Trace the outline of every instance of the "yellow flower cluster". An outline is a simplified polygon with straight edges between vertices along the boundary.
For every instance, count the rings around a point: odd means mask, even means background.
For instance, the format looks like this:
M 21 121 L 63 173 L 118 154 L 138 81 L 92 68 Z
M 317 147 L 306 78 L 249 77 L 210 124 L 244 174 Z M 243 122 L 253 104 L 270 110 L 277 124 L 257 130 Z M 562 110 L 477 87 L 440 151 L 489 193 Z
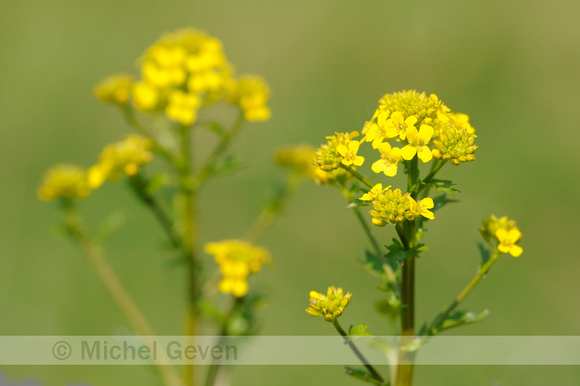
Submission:
M 41 184 L 37 192 L 39 199 L 43 201 L 52 201 L 63 198 L 67 199 L 82 198 L 86 197 L 90 194 L 90 190 L 87 181 L 86 171 L 82 168 L 75 165 L 67 164 L 62 164 L 51 167 L 45 174 Z
M 189 126 L 197 120 L 198 111 L 203 104 L 222 100 L 231 102 L 239 105 L 246 119 L 251 121 L 268 120 L 271 110 L 266 106 L 270 93 L 268 86 L 262 78 L 251 76 L 244 76 L 237 80 L 233 76 L 234 71 L 222 50 L 222 43 L 217 39 L 206 35 L 205 32 L 192 29 L 183 29 L 163 36 L 145 52 L 140 61 L 141 69 L 141 79 L 134 81 L 129 75 L 117 75 L 103 81 L 95 88 L 95 94 L 100 101 L 123 105 L 131 99 L 134 108 L 146 112 L 164 112 L 167 118 L 184 126 Z
M 369 213 L 372 217 L 372 224 L 378 226 L 384 226 L 388 223 L 394 225 L 407 221 L 412 221 L 421 216 L 433 220 L 435 215 L 428 209 L 434 208 L 434 203 L 432 199 L 428 197 L 423 199 L 418 202 L 408 193 L 402 194 L 401 189 L 391 190 L 389 186 L 383 189 L 382 184 L 378 183 L 368 192 L 359 199 L 363 201 L 370 201 L 373 208 Z
M 495 246 L 502 253 L 508 253 L 517 258 L 524 250 L 517 244 L 521 240 L 522 235 L 516 225 L 514 220 L 509 220 L 507 216 L 502 217 L 498 219 L 494 214 L 490 218 L 483 219 L 483 224 L 480 230 L 483 237 L 487 242 Z
M 305 311 L 312 316 L 317 317 L 322 315 L 327 322 L 332 322 L 343 314 L 345 307 L 350 303 L 352 295 L 351 293 L 344 293 L 343 289 L 332 286 L 328 288 L 326 296 L 315 291 L 310 291 L 310 306 Z
M 148 163 L 152 160 L 153 156 L 150 150 L 152 146 L 152 141 L 144 137 L 136 135 L 128 135 L 125 140 L 106 146 L 100 154 L 98 163 L 90 168 L 88 172 L 88 179 L 89 185 L 92 189 L 96 189 L 108 180 L 115 180 L 119 178 L 122 173 L 128 176 L 133 176 L 137 174 L 140 166 Z
M 364 163 L 364 158 L 357 155 L 360 144 L 360 142 L 352 139 L 359 136 L 358 132 L 354 131 L 350 133 L 337 133 L 333 136 L 326 136 L 327 144 L 321 146 L 316 152 L 316 157 L 315 164 L 325 171 L 331 171 L 339 168 L 341 164 L 347 166 L 353 165 L 360 166 Z
M 270 95 L 270 89 L 264 79 L 258 76 L 246 75 L 241 77 L 237 82 L 232 83 L 230 90 L 230 101 L 239 104 L 246 120 L 251 121 L 264 121 L 269 119 L 271 112 L 267 105 Z
M 231 293 L 236 297 L 244 297 L 248 292 L 249 288 L 247 278 L 250 274 L 258 272 L 264 264 L 269 262 L 271 258 L 269 252 L 264 248 L 256 246 L 244 241 L 232 239 L 219 242 L 210 242 L 205 245 L 205 249 L 206 253 L 213 255 L 215 260 L 219 265 L 223 278 L 218 285 L 221 292 L 226 294 Z

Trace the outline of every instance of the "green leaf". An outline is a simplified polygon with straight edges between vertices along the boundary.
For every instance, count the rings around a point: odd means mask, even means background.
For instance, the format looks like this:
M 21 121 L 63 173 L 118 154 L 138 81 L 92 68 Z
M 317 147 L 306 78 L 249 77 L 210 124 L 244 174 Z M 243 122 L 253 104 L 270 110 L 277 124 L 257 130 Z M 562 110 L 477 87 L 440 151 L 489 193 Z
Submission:
M 365 249 L 365 260 L 361 264 L 361 268 L 365 271 L 378 278 L 384 281 L 388 281 L 384 271 L 382 259 L 377 256 L 371 252 Z
M 214 304 L 205 299 L 200 299 L 198 302 L 198 308 L 201 315 L 206 318 L 215 321 L 219 325 L 223 325 L 226 320 L 226 315 Z
M 381 285 L 377 288 L 382 291 L 387 293 L 387 296 L 386 301 L 389 306 L 397 310 L 403 308 L 403 307 L 402 303 L 397 294 L 396 288 L 395 288 L 394 284 L 389 282 L 385 285 Z
M 455 192 L 460 192 L 459 190 L 452 187 L 452 186 L 456 185 L 450 180 L 443 180 L 433 179 L 428 183 L 425 185 L 430 186 L 436 189 L 434 190 L 447 192 L 449 194 L 453 197 L 455 197 Z
M 216 121 L 212 121 L 207 124 L 206 127 L 209 131 L 214 133 L 218 135 L 218 136 L 222 136 L 226 131 L 225 127 L 223 125 Z
M 153 194 L 163 188 L 171 184 L 171 176 L 166 173 L 157 173 L 147 181 L 147 185 L 145 188 L 149 194 Z
M 393 244 L 385 247 L 390 251 L 385 255 L 386 258 L 394 260 L 402 263 L 406 258 L 410 257 L 419 256 L 420 252 L 428 249 L 422 244 L 418 244 L 412 248 L 406 250 L 402 244 L 401 244 L 399 240 L 393 238 Z
M 382 383 L 378 380 L 373 377 L 372 374 L 365 369 L 358 368 L 354 368 L 346 365 L 345 370 L 346 368 L 346 373 L 356 379 L 367 382 L 377 385 L 381 385 Z M 384 386 L 389 386 L 391 382 L 387 382 Z
M 481 265 L 485 264 L 490 258 L 491 256 L 491 251 L 488 249 L 486 247 L 482 241 L 478 242 L 478 247 L 481 257 Z
M 233 155 L 229 155 L 221 163 L 214 168 L 215 175 L 228 175 L 238 171 L 243 168 L 243 163 L 235 158 Z
M 460 200 L 448 198 L 448 194 L 444 193 L 442 194 L 437 196 L 433 198 L 434 206 L 435 207 L 431 210 L 434 212 L 446 205 L 452 203 L 458 203 L 459 201 Z
M 350 326 L 348 334 L 350 336 L 372 336 L 374 335 L 366 331 L 368 327 L 368 325 L 358 324 L 360 325 L 354 326 Z
M 481 312 L 477 314 L 472 312 L 468 312 L 464 310 L 456 310 L 449 314 L 435 331 L 431 331 L 432 335 L 436 335 L 446 330 L 475 323 L 482 320 L 489 314 L 489 310 L 486 309 Z

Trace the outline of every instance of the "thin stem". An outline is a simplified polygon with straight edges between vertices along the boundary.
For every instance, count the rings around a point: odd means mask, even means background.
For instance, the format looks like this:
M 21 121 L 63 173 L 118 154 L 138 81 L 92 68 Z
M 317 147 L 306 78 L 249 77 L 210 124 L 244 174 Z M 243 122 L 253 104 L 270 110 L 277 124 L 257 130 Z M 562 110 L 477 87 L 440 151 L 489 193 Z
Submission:
M 196 186 L 201 186 L 211 174 L 220 158 L 227 149 L 229 145 L 238 134 L 244 122 L 244 117 L 241 111 L 229 131 L 224 134 L 216 147 L 207 159 L 204 164 L 197 173 L 195 177 L 196 182 Z
M 246 232 L 243 238 L 252 242 L 256 242 L 272 225 L 282 210 L 288 199 L 297 189 L 301 185 L 302 178 L 299 174 L 291 173 L 288 177 L 283 186 L 271 199 L 270 201 L 262 210 L 255 221 Z
M 232 304 L 228 313 L 222 325 L 219 335 L 220 337 L 218 341 L 217 345 L 221 345 L 223 342 L 225 337 L 229 335 L 228 330 L 231 320 L 233 316 L 237 311 L 243 303 L 244 299 L 242 296 L 242 298 L 234 297 Z M 219 372 L 222 366 L 213 362 L 209 367 L 208 372 L 206 378 L 205 386 L 213 386 L 217 379 Z
M 129 178 L 129 185 L 135 194 L 151 211 L 167 235 L 172 245 L 177 249 L 183 250 L 181 237 L 175 232 L 174 223 L 169 217 L 155 197 L 148 192 L 146 188 L 147 182 L 141 174 L 136 175 L 136 176 Z M 184 253 L 188 253 L 188 251 L 184 251 Z
M 386 382 L 382 377 L 366 359 L 349 337 L 347 333 L 343 329 L 340 325 L 337 319 L 333 320 L 333 324 L 336 329 L 343 338 L 353 352 L 373 377 L 373 378 L 382 383 Z
M 426 188 L 429 188 L 429 183 L 435 176 L 438 172 L 447 162 L 447 160 L 441 160 L 436 163 L 433 166 L 429 174 L 423 179 L 421 184 L 417 191 L 417 195 L 418 194 Z
M 380 259 L 384 257 L 384 253 L 378 242 L 372 233 L 370 227 L 358 207 L 354 207 L 353 209 L 356 217 L 359 222 L 363 228 L 373 247 L 375 251 L 376 256 Z M 388 280 L 392 283 L 396 285 L 396 277 L 395 273 L 391 267 L 387 264 L 382 264 L 383 268 Z
M 363 176 L 351 167 L 343 164 L 339 164 L 341 165 L 339 166 L 347 171 L 364 184 L 368 187 L 372 189 L 373 185 L 367 178 Z
M 72 238 L 79 246 L 83 253 L 89 261 L 103 284 L 119 307 L 133 329 L 139 334 L 146 344 L 151 345 L 153 342 L 152 338 L 155 334 L 146 319 L 105 258 L 102 251 L 96 243 L 89 237 L 81 217 L 72 203 L 69 202 L 64 204 L 65 219 L 68 231 Z M 156 362 L 155 364 L 166 385 L 171 386 L 181 386 L 182 382 L 175 372 L 172 366 L 162 365 Z
M 496 249 L 490 259 L 478 269 L 478 273 L 476 275 L 447 308 L 431 323 L 426 331 L 425 335 L 429 336 L 434 335 L 436 331 L 441 325 L 447 317 L 468 295 L 479 282 L 488 272 L 495 263 L 501 253 Z

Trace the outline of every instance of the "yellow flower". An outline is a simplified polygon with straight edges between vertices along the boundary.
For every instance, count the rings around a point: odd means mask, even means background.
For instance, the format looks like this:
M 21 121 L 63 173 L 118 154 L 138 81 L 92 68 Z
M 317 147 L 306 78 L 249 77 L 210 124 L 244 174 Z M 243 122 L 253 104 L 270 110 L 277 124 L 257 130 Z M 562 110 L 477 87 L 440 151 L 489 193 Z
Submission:
M 248 293 L 249 287 L 247 282 L 247 278 L 250 274 L 258 272 L 264 264 L 270 262 L 270 256 L 267 250 L 244 241 L 232 239 L 219 242 L 210 242 L 205 245 L 205 249 L 206 253 L 213 255 L 215 260 L 219 265 L 223 278 L 219 284 L 219 290 L 226 294 L 231 293 L 236 297 L 243 297 Z
M 387 120 L 385 124 L 385 133 L 387 138 L 394 138 L 398 137 L 402 140 L 404 140 L 406 136 L 407 130 L 414 129 L 416 132 L 415 125 L 417 122 L 417 117 L 413 115 L 409 116 L 405 119 L 402 113 L 397 111 L 392 113 L 390 119 Z
M 101 153 L 99 157 L 99 164 L 92 166 L 89 170 L 88 182 L 91 189 L 96 189 L 106 181 L 118 179 L 121 173 L 129 176 L 133 176 L 137 174 L 140 166 L 148 163 L 152 160 L 153 155 L 150 151 L 152 144 L 151 140 L 137 135 L 128 135 L 124 141 L 119 142 L 106 146 Z
M 86 173 L 84 169 L 75 165 L 67 164 L 61 164 L 52 167 L 45 173 L 41 184 L 37 192 L 38 198 L 43 201 L 53 201 L 62 198 L 66 199 L 83 198 L 87 197 L 91 193 L 87 182 Z
M 401 149 L 401 155 L 406 160 L 411 160 L 416 154 L 425 163 L 432 159 L 432 154 L 431 150 L 427 145 L 433 135 L 434 129 L 428 125 L 421 125 L 419 132 L 414 126 L 413 126 L 407 128 L 406 137 L 409 143 Z
M 349 141 L 348 145 L 340 144 L 337 147 L 337 151 L 342 157 L 341 161 L 344 165 L 349 166 L 353 164 L 356 166 L 361 166 L 364 162 L 364 157 L 357 155 L 358 150 L 360 145 L 360 141 Z
M 379 101 L 379 107 L 376 114 L 384 111 L 388 111 L 392 113 L 398 112 L 407 117 L 415 116 L 417 120 L 414 124 L 417 126 L 424 124 L 430 125 L 437 116 L 437 113 L 447 113 L 449 110 L 438 98 L 434 93 L 428 96 L 423 92 L 419 94 L 414 90 L 409 91 L 403 91 L 384 95 Z
M 158 105 L 159 99 L 159 91 L 153 86 L 147 83 L 143 82 L 139 82 L 134 85 L 133 92 L 133 100 L 135 107 L 139 110 L 144 111 L 148 111 L 154 109 Z
M 477 150 L 478 146 L 474 145 L 475 138 L 478 137 L 474 133 L 475 131 L 468 122 L 469 118 L 466 114 L 450 114 L 438 114 L 438 119 L 436 122 L 438 127 L 436 137 L 433 141 L 435 148 L 432 153 L 434 158 L 446 160 L 450 160 L 452 164 L 457 165 L 463 162 L 473 161 L 476 157 L 472 154 Z
M 271 114 L 270 110 L 266 105 L 270 97 L 270 89 L 264 79 L 258 76 L 250 75 L 244 75 L 236 82 L 232 83 L 232 88 L 230 92 L 230 100 L 235 103 L 238 103 L 243 113 L 246 120 L 251 121 L 263 121 L 268 120 Z
M 344 290 L 333 286 L 328 288 L 326 296 L 315 291 L 310 291 L 310 306 L 305 311 L 312 316 L 317 317 L 322 315 L 327 322 L 334 322 L 334 320 L 341 316 L 352 297 L 351 293 L 344 294 Z
M 122 105 L 127 103 L 131 95 L 133 84 L 133 78 L 131 75 L 123 74 L 118 74 L 109 77 L 102 81 L 95 87 L 94 92 L 95 97 L 100 101 L 106 103 L 110 103 Z
M 399 148 L 395 147 L 392 148 L 390 144 L 385 142 L 380 144 L 378 148 L 381 154 L 381 159 L 377 161 L 372 164 L 372 169 L 375 173 L 379 173 L 384 172 L 385 175 L 392 177 L 396 175 L 397 171 L 397 165 L 402 159 L 401 153 Z
M 354 131 L 350 133 L 340 133 L 336 132 L 334 136 L 327 136 L 327 143 L 318 148 L 316 152 L 316 159 L 315 164 L 325 171 L 331 171 L 339 168 L 343 156 L 337 151 L 337 148 L 340 144 L 346 146 L 348 151 L 348 145 L 352 139 L 359 136 L 358 132 Z
M 410 203 L 409 212 L 412 214 L 408 217 L 415 219 L 421 215 L 428 219 L 433 220 L 435 215 L 428 209 L 432 209 L 434 206 L 433 200 L 429 197 L 424 198 L 419 202 L 415 201 L 412 197 L 409 197 Z
M 197 119 L 197 110 L 201 104 L 201 100 L 198 95 L 182 92 L 184 91 L 176 90 L 170 93 L 168 98 L 169 102 L 165 110 L 165 112 L 168 118 L 185 126 L 191 125 Z
M 496 231 L 495 235 L 499 241 L 498 250 L 503 253 L 510 253 L 514 257 L 518 257 L 524 251 L 520 246 L 516 245 L 521 239 L 522 236 L 520 231 L 516 228 L 512 229 L 508 231 L 503 228 L 501 228 Z

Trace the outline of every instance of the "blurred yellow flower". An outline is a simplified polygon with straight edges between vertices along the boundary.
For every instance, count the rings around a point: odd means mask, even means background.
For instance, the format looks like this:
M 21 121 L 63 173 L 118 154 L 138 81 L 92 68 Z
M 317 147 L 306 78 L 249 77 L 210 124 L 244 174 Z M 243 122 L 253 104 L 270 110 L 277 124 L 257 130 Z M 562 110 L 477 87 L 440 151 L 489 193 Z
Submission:
M 53 201 L 62 198 L 68 199 L 81 198 L 85 198 L 90 194 L 90 190 L 87 181 L 86 171 L 82 168 L 78 166 L 70 164 L 60 164 L 50 168 L 44 175 L 42 182 L 37 192 L 38 198 L 43 201 Z

